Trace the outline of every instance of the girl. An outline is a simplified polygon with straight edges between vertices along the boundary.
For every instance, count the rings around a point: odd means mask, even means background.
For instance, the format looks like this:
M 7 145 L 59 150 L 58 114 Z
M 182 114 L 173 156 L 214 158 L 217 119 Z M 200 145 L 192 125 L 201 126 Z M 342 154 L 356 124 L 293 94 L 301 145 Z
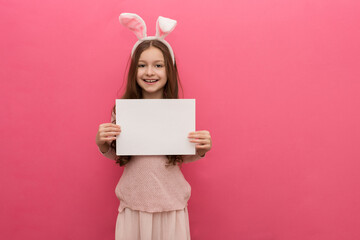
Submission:
M 180 169 L 179 164 L 195 161 L 203 157 L 211 149 L 212 143 L 209 131 L 198 131 L 189 133 L 189 141 L 196 144 L 196 155 L 178 156 L 116 156 L 116 145 L 115 140 L 117 135 L 121 134 L 121 126 L 115 125 L 115 105 L 111 117 L 111 123 L 100 124 L 96 138 L 96 142 L 102 154 L 125 167 L 115 191 L 120 203 L 115 232 L 116 240 L 157 239 L 169 240 L 176 239 L 181 240 L 190 239 L 190 235 L 187 202 L 190 197 L 191 187 L 185 179 Z M 139 39 L 133 48 L 130 66 L 128 73 L 126 90 L 123 99 L 147 99 L 178 98 L 178 74 L 173 52 L 170 45 L 163 38 L 174 29 L 177 21 L 159 17 L 157 24 L 157 33 L 155 37 L 146 37 L 146 26 L 142 19 L 135 14 L 120 14 L 120 22 L 135 32 Z

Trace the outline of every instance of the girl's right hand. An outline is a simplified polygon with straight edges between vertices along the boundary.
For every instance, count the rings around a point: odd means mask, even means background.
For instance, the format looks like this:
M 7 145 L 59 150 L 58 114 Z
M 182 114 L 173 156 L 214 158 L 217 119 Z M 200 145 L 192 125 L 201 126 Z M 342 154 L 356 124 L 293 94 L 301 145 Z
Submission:
M 118 125 L 111 123 L 105 123 L 99 125 L 99 129 L 96 136 L 96 144 L 99 146 L 101 146 L 107 143 L 110 145 L 112 141 L 116 139 L 116 136 L 120 134 L 121 130 L 121 127 Z

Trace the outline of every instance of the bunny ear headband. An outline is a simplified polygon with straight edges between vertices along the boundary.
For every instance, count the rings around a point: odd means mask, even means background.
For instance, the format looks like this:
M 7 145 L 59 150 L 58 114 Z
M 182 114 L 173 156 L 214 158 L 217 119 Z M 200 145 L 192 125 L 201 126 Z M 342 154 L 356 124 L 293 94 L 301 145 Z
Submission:
M 164 39 L 169 33 L 173 31 L 178 21 L 167 18 L 159 16 L 157 20 L 156 27 L 156 35 L 147 37 L 146 31 L 147 33 L 146 25 L 144 21 L 141 17 L 136 14 L 130 13 L 122 13 L 119 17 L 120 23 L 129 29 L 137 36 L 138 40 L 133 47 L 131 54 L 133 56 L 134 51 L 141 42 L 145 40 L 153 40 L 155 39 L 160 41 L 165 44 L 168 48 L 170 52 L 174 65 L 175 63 L 174 54 L 172 49 L 169 43 Z

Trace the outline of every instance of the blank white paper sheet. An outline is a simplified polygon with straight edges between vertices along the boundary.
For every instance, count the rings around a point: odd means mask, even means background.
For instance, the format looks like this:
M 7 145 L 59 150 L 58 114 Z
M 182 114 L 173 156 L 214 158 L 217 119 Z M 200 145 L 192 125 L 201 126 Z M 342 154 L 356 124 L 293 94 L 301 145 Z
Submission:
M 116 124 L 121 126 L 121 133 L 117 136 L 116 143 L 116 155 L 195 155 L 195 143 L 190 143 L 188 137 L 189 132 L 195 131 L 195 99 L 116 99 Z

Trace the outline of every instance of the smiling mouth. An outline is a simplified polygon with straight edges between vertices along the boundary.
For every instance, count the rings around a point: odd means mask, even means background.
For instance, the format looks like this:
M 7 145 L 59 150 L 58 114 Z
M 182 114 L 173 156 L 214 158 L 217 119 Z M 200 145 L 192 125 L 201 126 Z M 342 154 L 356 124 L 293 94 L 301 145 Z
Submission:
M 142 79 L 146 82 L 149 83 L 153 83 L 159 81 L 158 79 Z

